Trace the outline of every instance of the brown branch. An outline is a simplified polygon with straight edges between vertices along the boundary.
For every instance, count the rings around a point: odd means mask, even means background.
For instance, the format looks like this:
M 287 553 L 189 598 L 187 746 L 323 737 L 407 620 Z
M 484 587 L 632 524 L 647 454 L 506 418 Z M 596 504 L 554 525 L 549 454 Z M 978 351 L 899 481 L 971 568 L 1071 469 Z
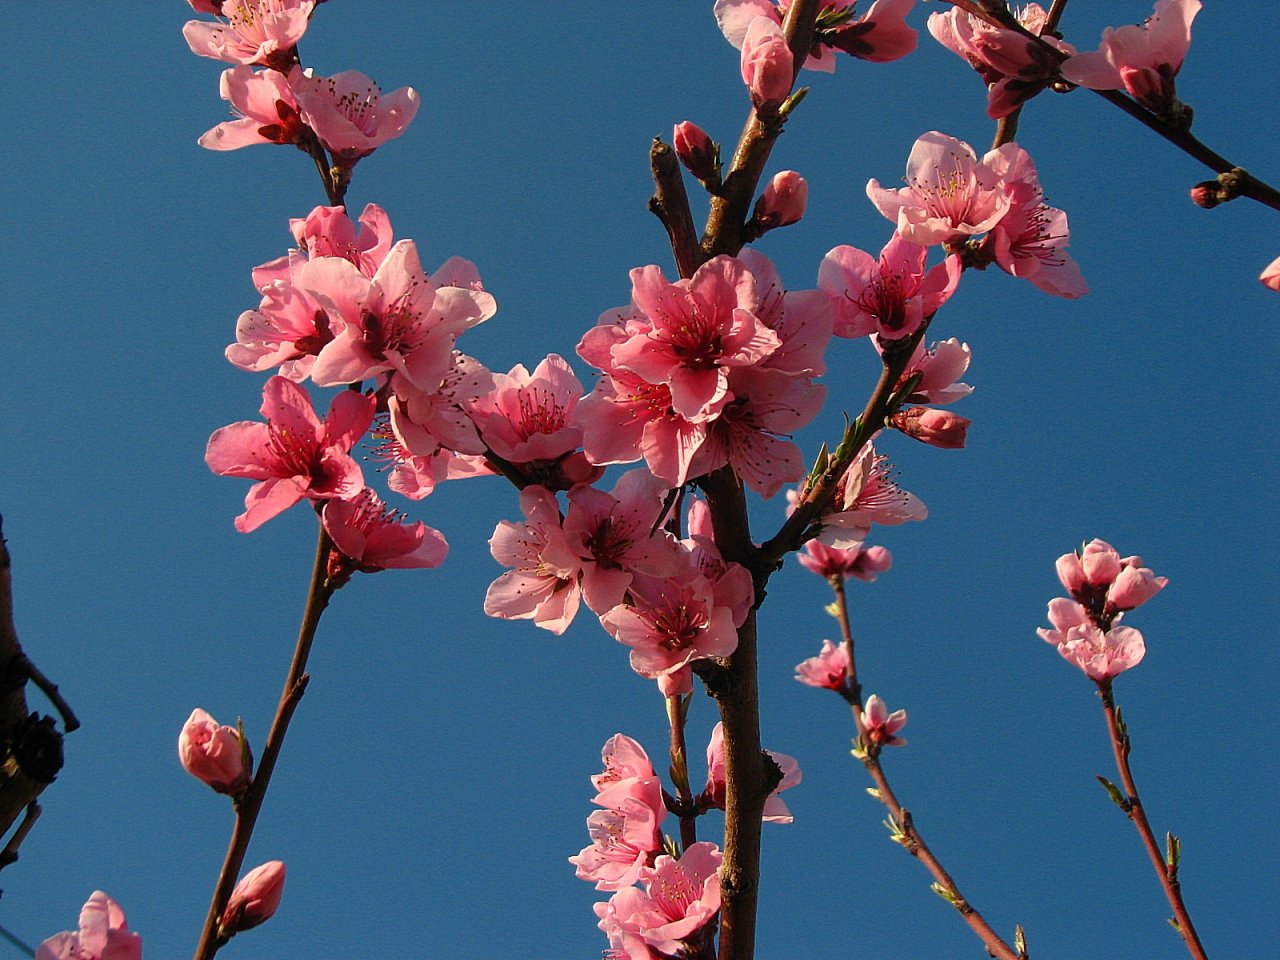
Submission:
M 1117 90 L 1097 90 L 1093 92 L 1114 105 L 1192 157 L 1218 173 L 1239 172 L 1239 193 L 1273 209 L 1280 210 L 1280 191 L 1242 169 L 1201 142 L 1182 125 L 1158 116 Z M 949 0 L 953 5 L 990 24 L 1017 32 L 1061 62 L 1069 56 L 1026 29 L 1009 12 L 989 9 L 976 0 Z
M 41 814 L 43 809 L 33 800 L 26 806 L 24 818 L 4 848 L 0 852 L 0 870 L 19 859 L 19 849 Z
M 1166 897 L 1175 915 L 1172 924 L 1184 941 L 1189 952 L 1195 960 L 1208 960 L 1182 898 L 1177 872 L 1177 858 L 1171 853 L 1168 862 L 1161 854 L 1144 811 L 1129 764 L 1130 743 L 1127 731 L 1122 729 L 1115 703 L 1110 679 L 1098 682 L 1099 691 L 1115 761 L 1125 794 L 1121 806 L 1138 831 L 1143 844 L 1154 867 Z
M 650 149 L 650 166 L 656 193 L 650 198 L 648 207 L 661 221 L 667 231 L 679 274 L 684 278 L 690 278 L 703 261 L 681 169 L 673 149 L 656 136 Z
M 926 844 L 909 811 L 903 807 L 890 786 L 879 760 L 882 745 L 869 742 L 861 715 L 861 688 L 858 679 L 850 621 L 842 577 L 834 576 L 829 580 L 836 596 L 839 623 L 850 664 L 849 682 L 844 690 L 837 691 L 850 705 L 858 738 L 858 748 L 854 753 L 863 763 L 876 785 L 874 796 L 889 810 L 893 839 L 924 865 L 935 880 L 934 890 L 958 911 L 966 923 L 983 942 L 990 956 L 1006 960 L 1025 960 L 1025 952 L 1011 948 L 991 927 L 985 919 L 961 894 L 955 881 Z
M 226 941 L 218 932 L 219 922 L 241 870 L 255 825 L 293 714 L 305 691 L 309 678 L 305 671 L 307 661 L 321 617 L 333 593 L 326 577 L 326 567 L 332 542 L 320 524 L 315 558 L 306 604 L 292 661 L 257 770 L 249 787 L 237 805 L 234 830 L 195 955 L 195 960 L 209 960 Z
M 80 727 L 80 722 L 61 694 L 57 685 L 52 683 L 35 665 L 24 652 L 19 651 L 11 660 L 8 669 L 23 674 L 35 684 L 46 696 L 57 710 L 63 719 L 64 732 L 69 733 Z

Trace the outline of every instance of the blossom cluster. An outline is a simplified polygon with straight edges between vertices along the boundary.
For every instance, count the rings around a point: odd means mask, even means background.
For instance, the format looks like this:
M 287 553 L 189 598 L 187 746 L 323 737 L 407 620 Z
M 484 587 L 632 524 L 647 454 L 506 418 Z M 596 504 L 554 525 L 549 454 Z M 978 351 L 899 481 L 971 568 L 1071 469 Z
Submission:
M 620 733 L 607 740 L 602 751 L 604 771 L 591 777 L 597 809 L 586 820 L 592 844 L 570 859 L 579 878 L 594 883 L 597 890 L 613 892 L 609 901 L 595 904 L 600 928 L 609 939 L 610 951 L 604 955 L 619 960 L 652 960 L 666 956 L 700 956 L 715 933 L 720 901 L 718 870 L 723 857 L 717 845 L 706 842 L 692 842 L 682 851 L 664 837 L 660 826 L 676 802 L 665 793 L 645 749 L 636 741 Z M 685 818 L 695 818 L 708 810 L 724 808 L 726 790 L 722 726 L 717 724 L 707 748 L 708 779 L 702 792 L 678 813 Z M 781 773 L 778 785 L 766 801 L 762 819 L 767 822 L 791 823 L 793 817 L 777 794 L 799 783 L 802 775 L 794 757 L 768 752 Z
M 1042 639 L 1054 645 L 1065 659 L 1075 664 L 1097 683 L 1106 682 L 1140 662 L 1145 654 L 1145 642 L 1139 630 L 1118 623 L 1125 613 L 1145 603 L 1168 584 L 1167 578 L 1158 576 L 1137 556 L 1121 557 L 1111 545 L 1095 538 L 1080 551 L 1062 555 L 1057 562 L 1058 577 L 1071 598 L 1055 598 L 1048 603 L 1048 615 L 1052 628 L 1037 630 Z

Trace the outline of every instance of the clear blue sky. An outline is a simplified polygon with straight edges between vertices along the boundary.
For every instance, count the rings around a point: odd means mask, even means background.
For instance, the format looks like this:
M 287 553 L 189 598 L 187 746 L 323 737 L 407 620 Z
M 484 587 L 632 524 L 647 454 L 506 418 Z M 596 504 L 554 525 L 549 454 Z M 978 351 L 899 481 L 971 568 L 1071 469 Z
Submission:
M 910 711 L 909 747 L 888 757 L 889 776 L 964 892 L 1006 936 L 1023 923 L 1035 960 L 1184 957 L 1134 831 L 1093 780 L 1113 772 L 1093 686 L 1038 639 L 1057 555 L 1096 535 L 1146 559 L 1171 585 L 1129 621 L 1147 636 L 1148 659 L 1115 686 L 1134 738 L 1134 766 L 1154 827 L 1184 838 L 1183 890 L 1210 954 L 1228 960 L 1271 958 L 1278 940 L 1275 721 L 1277 297 L 1255 279 L 1280 249 L 1280 217 L 1243 201 L 1206 213 L 1185 195 L 1207 172 L 1086 91 L 1034 100 L 1018 141 L 1034 155 L 1051 203 L 1067 210 L 1090 296 L 1062 302 L 995 270 L 966 277 L 933 329 L 973 345 L 970 447 L 946 452 L 887 438 L 902 483 L 930 505 L 929 521 L 880 532 L 896 563 L 877 585 L 850 584 L 867 689 Z M 83 720 L 20 861 L 0 874 L 0 923 L 33 944 L 70 925 L 95 887 L 119 900 L 153 960 L 190 955 L 231 828 L 231 806 L 183 773 L 174 750 L 179 727 L 195 705 L 263 740 L 292 646 L 313 544 L 310 512 L 298 509 L 245 537 L 231 527 L 247 487 L 207 472 L 202 451 L 213 428 L 257 415 L 262 380 L 222 359 L 238 313 L 256 304 L 248 270 L 288 248 L 287 220 L 323 201 L 310 161 L 286 147 L 206 153 L 195 137 L 226 117 L 215 62 L 190 55 L 180 33 L 186 4 L 33 4 L 2 4 L 6 114 L 3 399 L 0 509 L 13 558 L 19 631 L 28 653 L 61 687 Z M 519 517 L 514 492 L 494 479 L 449 485 L 409 511 L 446 532 L 453 554 L 441 570 L 360 576 L 336 597 L 315 646 L 311 687 L 297 715 L 248 860 L 286 859 L 290 877 L 278 917 L 225 948 L 230 957 L 591 958 L 605 947 L 589 905 L 601 895 L 572 876 L 603 741 L 622 730 L 661 755 L 666 721 L 652 684 L 629 672 L 624 650 L 584 616 L 563 637 L 482 615 L 484 589 L 500 571 L 485 545 L 498 519 Z M 415 237 L 429 269 L 453 254 L 474 259 L 501 310 L 462 344 L 495 370 L 571 350 L 600 312 L 627 300 L 630 267 L 671 261 L 663 230 L 646 210 L 648 141 L 687 117 L 732 144 L 747 111 L 736 59 L 704 3 L 323 4 L 302 47 L 320 73 L 359 68 L 387 87 L 415 85 L 424 102 L 409 133 L 359 165 L 349 202 L 383 204 L 399 237 Z M 836 697 L 795 684 L 791 667 L 835 633 L 825 583 L 791 564 L 774 579 L 761 619 L 764 741 L 800 759 L 805 781 L 786 796 L 797 822 L 766 827 L 759 956 L 912 960 L 981 955 L 981 947 L 887 834 L 849 747 L 850 718 Z M 759 244 L 792 288 L 812 287 L 822 254 L 841 243 L 878 251 L 890 228 L 864 197 L 866 180 L 896 181 L 917 135 L 935 128 L 983 147 L 992 137 L 979 78 L 927 36 L 920 4 L 921 50 L 890 66 L 842 60 L 836 76 L 816 75 L 769 168 L 799 170 L 810 182 L 809 216 Z M 1274 183 L 1280 178 L 1271 3 L 1206 3 L 1179 86 L 1205 142 Z M 866 396 L 875 367 L 868 344 L 838 341 L 829 354 L 831 407 L 799 440 L 810 454 Z M 1092 48 L 1103 26 L 1145 18 L 1148 1 L 1075 2 L 1064 21 L 1070 39 Z M 692 718 L 695 762 L 715 718 L 711 700 L 698 697 Z M 776 501 L 755 510 L 756 534 L 772 532 L 782 514 Z

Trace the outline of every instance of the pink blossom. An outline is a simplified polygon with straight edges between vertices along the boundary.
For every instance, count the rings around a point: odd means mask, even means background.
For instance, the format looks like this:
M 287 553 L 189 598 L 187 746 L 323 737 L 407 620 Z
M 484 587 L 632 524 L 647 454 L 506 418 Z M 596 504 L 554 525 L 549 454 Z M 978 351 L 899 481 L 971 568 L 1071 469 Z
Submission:
M 603 773 L 590 777 L 593 786 L 601 795 L 612 787 L 625 781 L 649 779 L 655 777 L 655 772 L 647 753 L 639 742 L 623 734 L 619 733 L 611 737 L 605 744 L 602 750 Z
M 662 847 L 660 822 L 665 810 L 657 812 L 648 804 L 631 796 L 619 797 L 613 808 L 594 811 L 587 819 L 588 831 L 592 844 L 568 860 L 577 866 L 576 877 L 596 883 L 597 890 L 616 890 L 630 886 L 639 880 L 642 872 L 649 864 L 650 856 Z
M 271 265 L 271 274 L 280 278 L 267 280 L 267 265 L 255 272 L 256 278 L 264 281 L 260 287 L 262 299 L 257 309 L 243 312 L 236 323 L 236 342 L 226 348 L 225 357 L 242 370 L 263 371 L 278 367 L 280 376 L 299 382 L 309 376 L 321 349 L 333 339 L 330 317 L 325 307 L 305 286 L 296 282 L 297 272 L 307 260 L 300 251 L 292 251 L 280 265 Z
M 858 58 L 876 62 L 885 62 L 897 59 L 913 51 L 917 43 L 917 32 L 906 25 L 904 17 L 914 6 L 915 0 L 875 0 L 862 17 L 855 18 L 856 0 L 823 0 L 819 10 L 813 45 L 803 65 L 805 69 L 827 72 L 835 71 L 835 58 L 832 50 L 840 50 Z M 784 0 L 717 0 L 714 10 L 720 29 L 735 48 L 742 49 L 750 24 L 755 18 L 765 16 L 780 25 L 790 4 Z
M 912 407 L 898 412 L 892 418 L 893 426 L 908 436 L 932 446 L 945 449 L 958 449 L 964 447 L 970 420 L 948 411 L 925 407 Z
M 1073 299 L 1086 294 L 1088 287 L 1077 264 L 1066 251 L 1070 239 L 1066 213 L 1045 204 L 1036 169 L 1028 153 L 1014 143 L 1006 143 L 984 156 L 984 163 L 1002 178 L 1005 192 L 1010 201 L 1010 210 L 995 226 L 984 245 L 992 247 L 997 265 L 1013 276 L 1024 278 L 1052 295 Z
M 704 182 L 717 182 L 720 175 L 720 148 L 705 131 L 690 121 L 685 120 L 673 127 L 673 146 L 677 156 L 694 177 Z
M 317 77 L 297 69 L 289 77 L 303 117 L 332 155 L 335 163 L 342 166 L 350 166 L 388 141 L 399 137 L 413 119 L 419 107 L 419 96 L 412 87 L 404 87 L 383 95 L 377 84 L 358 71 L 344 71 L 329 77 Z
M 704 578 L 711 584 L 715 606 L 729 608 L 734 628 L 740 628 L 754 602 L 754 581 L 749 571 L 739 564 L 725 561 L 714 540 L 709 507 L 705 501 L 694 499 L 689 503 L 687 525 L 689 535 L 682 543 L 687 549 L 691 575 Z
M 44 941 L 35 953 L 35 960 L 141 960 L 141 936 L 128 930 L 124 912 L 118 904 L 102 891 L 94 891 L 83 907 L 79 917 L 79 930 L 60 933 Z
M 234 796 L 243 792 L 250 782 L 252 759 L 236 728 L 219 724 L 204 710 L 196 708 L 184 725 L 178 740 L 179 759 L 186 771 L 218 792 Z
M 1093 624 L 1071 627 L 1064 641 L 1058 644 L 1058 650 L 1064 659 L 1074 663 L 1092 679 L 1100 683 L 1107 681 L 1139 663 L 1145 655 L 1144 639 L 1138 630 L 1125 626 L 1115 626 L 1106 631 Z
M 412 240 L 401 240 L 392 247 L 372 278 L 364 276 L 350 261 L 335 257 L 321 257 L 304 263 L 297 271 L 297 283 L 309 289 L 325 309 L 335 327 L 335 336 L 320 349 L 310 376 L 320 386 L 347 384 L 391 371 L 394 381 L 430 393 L 436 391 L 452 368 L 455 336 L 492 316 L 497 311 L 493 296 L 481 290 L 442 283 L 439 275 L 428 278 L 422 270 L 416 246 Z
M 974 390 L 968 384 L 957 382 L 968 368 L 971 360 L 971 353 L 968 343 L 963 344 L 953 337 L 945 341 L 932 344 L 926 349 L 923 342 L 918 343 L 897 385 L 901 387 L 908 378 L 918 373 L 920 377 L 912 391 L 905 399 L 909 402 L 945 405 L 969 395 Z M 872 341 L 879 349 L 879 340 Z
M 958 241 L 988 231 L 1008 212 L 1010 202 L 1003 189 L 999 175 L 978 159 L 969 144 L 932 130 L 917 139 L 909 156 L 906 173 L 907 186 L 894 190 L 882 188 L 874 178 L 867 183 L 867 195 L 882 215 L 896 223 L 898 233 L 912 242 L 925 245 Z
M 597 915 L 601 917 L 600 928 L 610 934 L 611 941 L 624 936 L 633 938 L 662 955 L 679 956 L 692 946 L 691 955 L 697 955 L 702 942 L 694 938 L 709 925 L 720 909 L 721 899 L 718 875 L 722 854 L 713 843 L 699 842 L 690 845 L 678 860 L 665 855 L 658 856 L 653 867 L 643 878 L 644 889 L 629 887 L 617 891 L 610 901 L 593 905 Z M 645 958 L 633 951 L 641 944 L 633 944 L 630 959 Z
M 558 355 L 551 354 L 538 364 L 532 374 L 519 363 L 507 374 L 494 374 L 492 391 L 473 400 L 466 408 L 488 448 L 520 470 L 527 478 L 550 488 L 560 489 L 573 485 L 558 475 L 557 463 L 582 445 L 583 431 L 573 420 L 575 408 L 583 393 L 582 385 L 566 361 Z M 580 480 L 595 477 L 576 477 Z
M 562 528 L 558 504 L 553 493 L 540 486 L 530 485 L 521 490 L 520 503 L 527 520 L 523 523 L 500 522 L 489 542 L 492 555 L 500 564 L 514 568 L 490 584 L 483 608 L 489 616 L 511 619 L 533 619 L 536 625 L 557 634 L 564 633 L 577 613 L 581 592 L 577 582 L 581 572 L 581 560 L 570 545 Z
M 877 695 L 872 694 L 867 700 L 864 708 L 859 711 L 860 725 L 864 732 L 864 738 L 867 743 L 882 747 L 906 745 L 907 741 L 895 735 L 907 723 L 907 712 L 899 709 L 890 714 L 886 705 Z
M 930 15 L 928 29 L 938 42 L 966 60 L 980 75 L 989 88 L 987 113 L 993 119 L 1003 118 L 1050 85 L 1057 76 L 1059 59 L 1018 31 L 998 26 L 956 8 Z M 1031 3 L 1011 10 L 1023 27 L 1035 36 L 1041 36 L 1047 23 L 1047 13 L 1038 3 Z M 1066 54 L 1075 54 L 1075 48 L 1047 35 L 1043 40 Z
M 822 529 L 817 539 L 824 545 L 844 549 L 851 549 L 859 546 L 869 533 L 872 524 L 890 525 L 923 520 L 927 517 L 927 507 L 914 495 L 901 489 L 894 480 L 887 457 L 877 454 L 869 443 L 858 459 L 854 461 L 838 483 L 835 495 L 821 519 Z M 788 494 L 793 501 L 796 495 Z
M 1107 605 L 1117 610 L 1124 611 L 1133 609 L 1143 604 L 1167 585 L 1168 580 L 1164 577 L 1157 577 L 1151 569 L 1128 564 L 1117 576 L 1107 591 Z
M 768 16 L 756 16 L 749 24 L 741 46 L 741 73 L 750 93 L 752 103 L 759 115 L 766 119 L 777 115 L 780 106 L 790 93 L 794 78 L 793 57 L 779 23 Z
M 1070 82 L 1096 90 L 1124 90 L 1149 110 L 1161 115 L 1173 114 L 1179 110 L 1174 81 L 1189 48 L 1192 22 L 1201 8 L 1201 0 L 1156 0 L 1153 15 L 1143 24 L 1104 29 L 1099 50 L 1075 55 L 1061 65 L 1061 75 Z
M 689 578 L 661 579 L 636 576 L 631 585 L 631 603 L 617 605 L 601 617 L 601 624 L 616 640 L 632 648 L 630 657 L 632 669 L 643 676 L 654 678 L 674 672 L 695 660 L 728 656 L 736 649 L 738 640 L 731 607 L 717 604 L 712 584 L 700 575 Z
M 729 369 L 760 363 L 782 344 L 776 333 L 758 319 L 753 310 L 760 303 L 753 274 L 741 260 L 720 255 L 699 268 L 691 279 L 668 283 L 660 267 L 652 266 L 631 270 L 633 302 L 640 313 L 649 320 L 649 330 L 635 333 L 610 350 L 615 365 L 634 372 L 651 384 L 664 384 L 670 387 L 673 408 L 679 415 L 694 420 L 712 419 L 731 398 L 728 389 Z
M 306 31 L 310 16 L 316 4 L 315 0 L 222 0 L 219 12 L 227 22 L 188 21 L 182 31 L 193 53 L 227 62 L 246 65 L 263 65 L 285 70 L 294 55 L 294 48 Z
M 406 525 L 402 514 L 386 507 L 373 491 L 367 488 L 352 500 L 330 500 L 323 508 L 322 521 L 339 556 L 330 561 L 331 577 L 353 569 L 365 572 L 376 572 L 386 569 L 437 568 L 447 556 L 448 545 L 443 535 L 420 521 Z
M 959 256 L 952 255 L 926 272 L 927 246 L 914 242 L 895 232 L 882 250 L 878 260 L 861 250 L 845 245 L 835 247 L 826 254 L 819 269 L 819 287 L 829 296 L 834 315 L 834 332 L 837 336 L 855 338 L 877 333 L 887 340 L 902 339 L 917 330 L 925 318 L 933 315 L 951 296 L 959 282 L 962 270 Z
M 1086 607 L 1092 620 L 1105 629 L 1122 613 L 1140 606 L 1162 589 L 1169 581 L 1164 577 L 1157 577 L 1151 569 L 1143 566 L 1142 558 L 1137 556 L 1123 557 L 1107 542 L 1096 538 L 1082 548 L 1082 552 L 1063 555 L 1056 562 L 1058 577 L 1074 599 Z
M 237 531 L 248 533 L 304 498 L 313 500 L 352 499 L 364 486 L 361 469 L 348 453 L 372 422 L 375 398 L 344 390 L 333 399 L 325 422 L 318 420 L 306 391 L 286 378 L 275 376 L 265 384 L 261 411 L 268 423 L 240 422 L 216 430 L 209 440 L 205 460 L 215 474 L 258 480 L 246 496 L 246 510 L 234 521 Z
M 494 390 L 494 376 L 474 358 L 455 350 L 451 354 L 451 363 L 437 389 L 431 392 L 416 389 L 406 381 L 397 382 L 399 393 L 388 398 L 389 426 L 405 452 L 414 457 L 433 457 L 442 450 L 465 455 L 483 455 L 486 449 L 473 420 L 465 411 Z
M 284 75 L 274 70 L 254 71 L 250 66 L 238 65 L 223 72 L 220 82 L 220 97 L 229 102 L 238 119 L 221 123 L 209 130 L 198 139 L 199 146 L 215 150 L 230 150 L 259 143 L 294 144 L 301 142 L 307 129 L 297 111 L 297 103 Z
M 1262 283 L 1269 288 L 1280 293 L 1280 256 L 1269 264 L 1263 271 L 1259 278 Z
M 577 485 L 568 494 L 570 505 L 564 524 L 565 536 L 582 561 L 582 589 L 585 602 L 592 611 L 600 615 L 622 602 L 635 573 L 658 577 L 675 576 L 684 563 L 679 546 L 670 533 L 656 528 L 663 513 L 666 485 L 642 469 L 623 474 L 609 494 L 587 485 Z
M 723 724 L 718 722 L 712 732 L 706 753 L 709 778 L 699 799 L 709 807 L 724 809 L 726 796 L 726 781 Z M 769 756 L 781 771 L 781 780 L 765 801 L 762 818 L 762 822 L 792 823 L 794 819 L 779 793 L 801 783 L 802 775 L 797 761 L 791 756 L 766 750 Z
M 219 937 L 228 937 L 257 926 L 269 919 L 277 910 L 282 897 L 286 871 L 284 863 L 278 860 L 265 863 L 248 872 L 236 885 L 220 920 Z
M 1081 604 L 1066 598 L 1055 598 L 1049 602 L 1047 616 L 1052 625 L 1052 629 L 1038 628 L 1037 632 L 1045 641 L 1056 645 L 1065 642 L 1067 633 L 1072 628 L 1090 623 L 1089 613 Z
M 843 644 L 837 645 L 824 638 L 821 652 L 817 656 L 806 659 L 795 666 L 795 679 L 804 684 L 843 693 L 847 687 L 851 666 L 847 648 Z
M 755 206 L 752 220 L 753 230 L 761 234 L 771 229 L 789 225 L 799 221 L 803 217 L 807 203 L 808 187 L 806 180 L 795 171 L 787 170 L 775 174 L 765 188 Z
M 297 244 L 305 250 L 309 258 L 326 257 L 338 257 L 348 260 L 366 277 L 374 277 L 391 248 L 393 241 L 392 228 L 387 214 L 379 205 L 368 203 L 359 217 L 359 231 L 347 213 L 345 207 L 317 206 L 304 218 L 290 219 L 290 229 Z
M 799 563 L 812 572 L 826 578 L 837 577 L 847 578 L 851 576 L 867 582 L 874 582 L 880 574 L 891 568 L 892 560 L 890 552 L 883 546 L 863 547 L 860 543 L 849 549 L 841 549 L 827 546 L 817 539 L 811 539 L 804 544 L 804 552 L 796 554 Z

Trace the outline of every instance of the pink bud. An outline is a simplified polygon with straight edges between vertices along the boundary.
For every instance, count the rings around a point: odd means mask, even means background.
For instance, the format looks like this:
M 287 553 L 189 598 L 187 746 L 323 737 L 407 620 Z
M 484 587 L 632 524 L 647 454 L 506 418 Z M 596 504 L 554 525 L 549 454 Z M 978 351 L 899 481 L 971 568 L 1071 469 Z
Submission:
M 1097 586 L 1106 586 L 1111 584 L 1120 573 L 1122 566 L 1118 552 L 1106 542 L 1096 538 L 1085 545 L 1081 557 L 1081 565 L 1086 578 L 1090 584 Z
M 909 436 L 935 447 L 953 449 L 964 447 L 970 420 L 950 412 L 933 408 L 913 407 L 894 415 L 892 425 Z
M 179 736 L 178 751 L 183 766 L 191 774 L 218 792 L 233 795 L 241 794 L 249 783 L 252 765 L 252 760 L 236 729 L 225 725 L 221 726 L 206 711 L 196 708 L 185 724 Z
M 1169 581 L 1164 577 L 1157 577 L 1151 569 L 1134 565 L 1126 567 L 1119 573 L 1107 594 L 1107 605 L 1119 611 L 1131 610 L 1143 604 L 1161 590 Z
M 848 676 L 850 672 L 850 662 L 847 649 L 843 644 L 838 646 L 824 639 L 821 653 L 803 661 L 795 667 L 795 679 L 806 685 L 842 692 L 846 689 Z
M 1081 594 L 1086 586 L 1087 580 L 1078 554 L 1073 552 L 1060 556 L 1056 562 L 1057 573 L 1062 584 L 1072 596 Z
M 1219 185 L 1216 180 L 1208 180 L 1196 184 L 1190 191 L 1190 197 L 1196 205 L 1206 209 L 1211 209 L 1219 205 L 1222 201 Z
M 283 861 L 269 861 L 246 874 L 235 887 L 220 921 L 219 936 L 228 938 L 244 930 L 250 929 L 266 921 L 277 911 L 282 895 L 286 871 Z
M 794 77 L 793 58 L 780 25 L 768 16 L 758 16 L 751 21 L 742 45 L 741 62 L 742 77 L 750 92 L 753 105 L 762 118 L 770 118 L 776 115 L 781 104 L 790 93 Z
M 1273 290 L 1280 292 L 1280 258 L 1277 258 L 1268 265 L 1261 274 L 1259 278 L 1264 285 Z
M 756 204 L 753 216 L 754 223 L 759 233 L 799 221 L 804 214 L 807 201 L 807 183 L 803 177 L 794 171 L 787 170 L 777 173 L 766 187 Z
M 673 144 L 677 156 L 694 177 L 703 182 L 718 181 L 720 174 L 719 145 L 712 141 L 708 134 L 695 124 L 687 120 L 675 125 L 673 133 Z
M 905 745 L 907 741 L 894 735 L 907 723 L 907 714 L 905 710 L 898 710 L 890 714 L 885 704 L 878 696 L 873 694 L 866 701 L 865 709 L 859 712 L 861 724 L 865 732 L 866 742 L 882 746 L 898 746 Z

